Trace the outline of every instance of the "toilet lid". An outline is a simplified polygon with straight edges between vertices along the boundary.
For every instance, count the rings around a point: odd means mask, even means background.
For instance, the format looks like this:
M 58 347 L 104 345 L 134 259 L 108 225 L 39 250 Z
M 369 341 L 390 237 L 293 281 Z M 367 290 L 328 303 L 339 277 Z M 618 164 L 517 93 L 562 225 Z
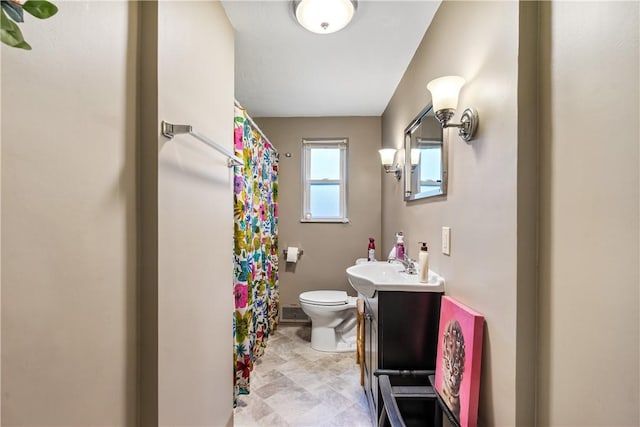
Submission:
M 348 300 L 348 294 L 344 291 L 335 291 L 322 290 L 318 291 L 311 291 L 302 293 L 299 297 L 301 302 L 305 302 L 310 304 L 330 306 L 341 305 L 347 304 Z

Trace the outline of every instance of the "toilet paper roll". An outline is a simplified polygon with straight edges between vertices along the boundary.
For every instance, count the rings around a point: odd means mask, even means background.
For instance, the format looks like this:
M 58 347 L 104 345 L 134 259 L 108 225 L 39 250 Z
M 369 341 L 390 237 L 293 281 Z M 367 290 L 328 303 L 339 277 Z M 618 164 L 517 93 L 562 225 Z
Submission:
M 288 247 L 287 249 L 287 253 L 286 262 L 289 263 L 296 263 L 298 259 L 298 253 L 299 251 L 297 247 Z

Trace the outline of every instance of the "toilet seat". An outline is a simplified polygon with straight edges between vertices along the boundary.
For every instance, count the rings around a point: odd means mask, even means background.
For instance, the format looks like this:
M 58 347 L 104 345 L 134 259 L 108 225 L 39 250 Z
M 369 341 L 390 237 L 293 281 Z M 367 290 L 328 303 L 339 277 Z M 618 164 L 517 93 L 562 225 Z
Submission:
M 337 291 L 321 290 L 319 291 L 310 291 L 302 293 L 299 296 L 300 301 L 308 304 L 326 306 L 336 306 L 345 305 L 350 302 L 350 298 L 345 291 Z

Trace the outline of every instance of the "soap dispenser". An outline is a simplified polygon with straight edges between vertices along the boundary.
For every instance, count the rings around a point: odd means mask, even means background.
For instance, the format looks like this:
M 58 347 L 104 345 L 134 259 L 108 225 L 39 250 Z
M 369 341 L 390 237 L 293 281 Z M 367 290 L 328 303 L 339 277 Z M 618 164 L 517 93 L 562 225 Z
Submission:
M 421 247 L 419 253 L 418 259 L 419 271 L 419 281 L 423 283 L 427 283 L 429 276 L 429 257 L 427 244 L 425 242 L 421 242 Z

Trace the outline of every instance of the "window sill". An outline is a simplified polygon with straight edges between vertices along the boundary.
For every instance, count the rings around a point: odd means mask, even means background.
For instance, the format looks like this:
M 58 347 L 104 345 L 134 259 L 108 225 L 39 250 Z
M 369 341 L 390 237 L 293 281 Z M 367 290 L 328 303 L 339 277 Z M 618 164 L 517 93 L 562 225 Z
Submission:
M 350 222 L 348 218 L 330 219 L 325 219 L 317 218 L 315 219 L 300 219 L 300 223 L 336 223 L 345 224 Z

